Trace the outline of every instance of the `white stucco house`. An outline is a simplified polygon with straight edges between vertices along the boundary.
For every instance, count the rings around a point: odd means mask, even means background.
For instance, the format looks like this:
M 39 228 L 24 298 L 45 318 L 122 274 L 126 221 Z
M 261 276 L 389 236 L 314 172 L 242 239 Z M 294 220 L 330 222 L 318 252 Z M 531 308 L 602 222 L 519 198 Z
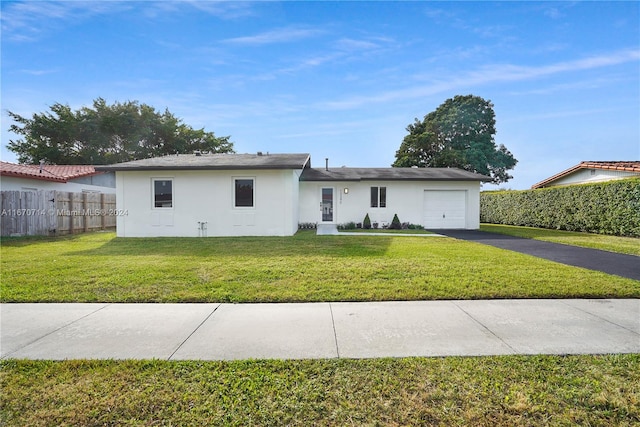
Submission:
M 424 225 L 427 229 L 452 228 L 479 229 L 479 197 L 480 183 L 491 179 L 485 176 L 453 168 L 312 168 L 309 154 L 258 154 L 206 154 L 174 155 L 95 167 L 101 171 L 114 171 L 116 175 L 117 235 L 121 237 L 188 236 L 283 236 L 296 234 L 300 223 L 332 224 L 336 225 L 351 222 L 362 222 L 366 214 L 375 222 L 390 223 L 396 213 L 402 222 Z
M 576 165 L 535 184 L 530 188 L 534 189 L 600 182 L 601 182 L 640 176 L 640 161 L 584 161 Z
M 113 172 L 97 171 L 93 165 L 26 165 L 0 161 L 0 190 L 5 191 L 29 191 L 50 190 L 83 193 L 100 193 L 115 194 L 115 176 Z

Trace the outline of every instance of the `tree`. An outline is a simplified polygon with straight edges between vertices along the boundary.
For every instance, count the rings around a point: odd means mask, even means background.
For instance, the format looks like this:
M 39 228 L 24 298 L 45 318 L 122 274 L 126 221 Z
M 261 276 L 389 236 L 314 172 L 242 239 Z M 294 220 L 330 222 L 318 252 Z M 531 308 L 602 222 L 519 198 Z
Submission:
M 57 103 L 51 106 L 49 112 L 33 114 L 29 119 L 8 110 L 8 114 L 15 123 L 11 125 L 9 130 L 23 138 L 9 141 L 8 148 L 17 154 L 19 163 L 37 164 L 41 159 L 50 164 L 109 164 L 171 154 L 192 152 L 198 150 L 208 152 L 233 152 L 233 146 L 228 137 L 216 137 L 213 132 L 206 132 L 202 129 L 194 129 L 184 123 L 167 110 L 162 113 L 156 111 L 153 107 L 133 101 L 108 105 L 103 98 L 94 99 L 92 108 L 86 107 L 74 111 L 67 105 Z
M 396 154 L 396 159 L 392 166 L 397 167 L 455 167 L 489 176 L 496 184 L 506 182 L 513 177 L 506 172 L 515 167 L 517 161 L 504 145 L 496 146 L 494 138 L 495 132 L 495 115 L 492 103 L 480 97 L 472 95 L 463 96 L 459 95 L 447 100 L 434 111 L 426 115 L 422 121 L 417 119 L 405 129 L 410 133 L 404 139 Z

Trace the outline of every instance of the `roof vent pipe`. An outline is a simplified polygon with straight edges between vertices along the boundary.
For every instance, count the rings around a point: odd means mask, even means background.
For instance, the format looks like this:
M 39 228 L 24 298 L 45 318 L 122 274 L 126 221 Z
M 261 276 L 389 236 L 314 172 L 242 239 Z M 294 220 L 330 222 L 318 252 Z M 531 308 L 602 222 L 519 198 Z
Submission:
M 329 158 L 325 158 L 325 164 L 326 162 L 325 167 L 326 171 L 329 171 L 328 164 L 329 166 Z

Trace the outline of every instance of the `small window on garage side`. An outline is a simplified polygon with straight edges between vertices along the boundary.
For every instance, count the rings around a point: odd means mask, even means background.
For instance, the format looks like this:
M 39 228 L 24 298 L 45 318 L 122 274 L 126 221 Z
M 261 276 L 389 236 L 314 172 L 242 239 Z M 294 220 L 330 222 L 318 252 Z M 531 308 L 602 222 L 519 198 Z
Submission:
M 173 198 L 172 179 L 153 179 L 154 203 L 154 208 L 173 208 Z
M 370 206 L 375 208 L 379 207 L 384 209 L 386 206 L 386 187 L 371 187 L 371 202 Z
M 254 178 L 235 178 L 234 181 L 235 190 L 234 195 L 234 207 L 254 207 Z

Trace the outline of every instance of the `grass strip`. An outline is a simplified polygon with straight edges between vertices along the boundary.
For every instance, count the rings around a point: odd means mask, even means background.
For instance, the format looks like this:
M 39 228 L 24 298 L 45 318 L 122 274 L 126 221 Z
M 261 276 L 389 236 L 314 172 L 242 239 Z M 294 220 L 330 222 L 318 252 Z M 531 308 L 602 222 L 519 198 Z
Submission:
M 9 360 L 0 362 L 0 383 L 3 392 L 0 402 L 0 424 L 5 426 L 136 425 L 228 425 L 232 426 L 319 425 L 448 425 L 457 426 L 604 425 L 631 426 L 640 423 L 640 354 L 591 356 L 522 356 L 383 359 L 368 360 L 242 361 L 225 362 L 111 361 L 41 361 Z
M 640 238 L 625 237 L 588 233 L 546 229 L 520 226 L 516 226 L 489 224 L 481 224 L 481 230 L 484 231 L 556 243 L 577 246 L 633 255 L 640 256 Z
M 3 239 L 1 247 L 1 301 L 6 302 L 292 302 L 528 298 L 625 298 L 640 297 L 640 282 L 589 270 L 569 266 L 480 244 L 453 239 L 397 236 L 317 236 L 312 232 L 302 232 L 291 237 L 203 238 L 116 238 L 113 233 L 91 233 L 61 238 L 19 239 Z

